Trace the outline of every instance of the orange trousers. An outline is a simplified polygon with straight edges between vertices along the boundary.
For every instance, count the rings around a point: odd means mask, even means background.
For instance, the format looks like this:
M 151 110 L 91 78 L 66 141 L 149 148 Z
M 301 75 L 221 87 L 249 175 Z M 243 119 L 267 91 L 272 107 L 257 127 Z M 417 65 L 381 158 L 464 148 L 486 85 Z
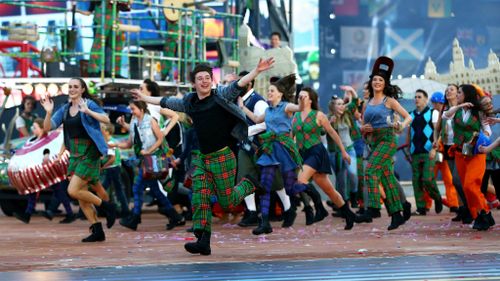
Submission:
M 454 185 L 453 184 L 452 174 L 449 168 L 448 163 L 445 159 L 443 162 L 439 163 L 436 162 L 435 167 L 435 176 L 437 177 L 438 172 L 441 172 L 442 179 L 444 183 L 446 195 L 446 198 L 448 202 L 449 207 L 458 207 L 459 203 L 457 193 Z
M 479 154 L 472 156 L 465 156 L 456 150 L 455 155 L 455 161 L 458 173 L 463 187 L 469 210 L 473 218 L 475 219 L 480 211 L 484 210 L 488 213 L 489 211 L 489 207 L 483 194 L 481 191 L 481 185 L 486 167 L 486 154 Z

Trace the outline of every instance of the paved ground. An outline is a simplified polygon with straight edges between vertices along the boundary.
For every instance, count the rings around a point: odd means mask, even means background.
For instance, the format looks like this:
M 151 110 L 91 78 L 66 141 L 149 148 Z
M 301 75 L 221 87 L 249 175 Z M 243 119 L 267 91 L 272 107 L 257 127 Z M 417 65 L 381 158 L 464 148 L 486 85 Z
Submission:
M 50 222 L 41 217 L 33 217 L 31 223 L 26 225 L 11 217 L 0 216 L 1 231 L 0 236 L 0 271 L 31 271 L 124 266 L 207 263 L 280 261 L 345 258 L 412 256 L 454 254 L 466 255 L 473 254 L 498 253 L 500 249 L 500 226 L 496 226 L 486 232 L 474 231 L 470 225 L 449 222 L 452 215 L 446 211 L 439 215 L 432 213 L 425 217 L 414 217 L 399 229 L 390 232 L 385 229 L 391 220 L 386 215 L 370 224 L 357 225 L 350 231 L 343 230 L 344 223 L 341 219 L 329 217 L 320 223 L 305 227 L 303 212 L 299 214 L 295 226 L 288 229 L 279 228 L 280 222 L 273 222 L 274 231 L 271 235 L 257 236 L 251 235 L 251 229 L 241 228 L 234 225 L 215 223 L 212 239 L 212 255 L 207 257 L 201 256 L 191 256 L 184 251 L 183 244 L 193 239 L 192 234 L 184 232 L 186 227 L 177 228 L 172 231 L 165 231 L 166 219 L 152 210 L 146 211 L 138 230 L 134 232 L 117 225 L 106 231 L 107 242 L 87 244 L 79 243 L 80 239 L 88 234 L 88 225 L 86 221 L 78 221 L 69 225 L 59 225 L 56 219 Z M 500 211 L 494 210 L 494 217 L 500 222 Z

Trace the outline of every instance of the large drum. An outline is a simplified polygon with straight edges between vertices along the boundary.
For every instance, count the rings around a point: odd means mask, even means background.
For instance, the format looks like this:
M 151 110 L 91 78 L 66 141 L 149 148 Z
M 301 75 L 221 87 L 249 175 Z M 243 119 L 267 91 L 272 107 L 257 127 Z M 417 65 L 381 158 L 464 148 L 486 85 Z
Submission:
M 57 156 L 64 142 L 64 138 L 62 130 L 55 130 L 39 140 L 32 138 L 27 141 L 24 146 L 17 150 L 10 160 L 8 167 L 8 175 L 10 184 L 16 188 L 20 194 L 28 194 L 40 191 L 66 179 L 69 155 L 69 151 L 65 151 L 60 161 L 57 161 Z

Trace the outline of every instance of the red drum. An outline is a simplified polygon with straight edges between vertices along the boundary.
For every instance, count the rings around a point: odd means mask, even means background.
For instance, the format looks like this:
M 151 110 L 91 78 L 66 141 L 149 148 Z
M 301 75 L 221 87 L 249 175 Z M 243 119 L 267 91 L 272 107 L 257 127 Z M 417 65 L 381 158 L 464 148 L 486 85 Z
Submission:
M 40 191 L 66 179 L 69 156 L 69 152 L 65 151 L 60 161 L 56 161 L 59 152 L 64 142 L 63 130 L 55 130 L 39 140 L 33 138 L 29 140 L 19 149 L 18 149 L 10 160 L 8 167 L 8 175 L 11 185 L 15 187 L 20 194 L 28 194 Z

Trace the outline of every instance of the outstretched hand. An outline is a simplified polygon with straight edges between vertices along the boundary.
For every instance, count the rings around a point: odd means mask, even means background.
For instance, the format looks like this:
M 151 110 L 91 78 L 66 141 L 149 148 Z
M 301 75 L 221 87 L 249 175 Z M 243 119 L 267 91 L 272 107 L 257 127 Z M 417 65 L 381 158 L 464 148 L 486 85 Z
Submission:
M 78 104 L 79 111 L 86 114 L 90 111 L 89 110 L 87 103 L 87 99 L 81 98 Z
M 135 101 L 139 101 L 143 100 L 143 95 L 142 95 L 140 90 L 138 89 L 132 89 L 131 92 L 132 96 Z
M 52 113 L 54 107 L 54 103 L 52 99 L 48 96 L 44 96 L 46 97 L 42 98 L 40 102 L 42 106 L 45 110 L 47 112 L 48 112 Z
M 269 57 L 271 58 L 265 59 L 265 60 L 261 58 L 258 63 L 256 69 L 258 72 L 262 72 L 267 70 L 273 67 L 275 61 L 273 57 Z

